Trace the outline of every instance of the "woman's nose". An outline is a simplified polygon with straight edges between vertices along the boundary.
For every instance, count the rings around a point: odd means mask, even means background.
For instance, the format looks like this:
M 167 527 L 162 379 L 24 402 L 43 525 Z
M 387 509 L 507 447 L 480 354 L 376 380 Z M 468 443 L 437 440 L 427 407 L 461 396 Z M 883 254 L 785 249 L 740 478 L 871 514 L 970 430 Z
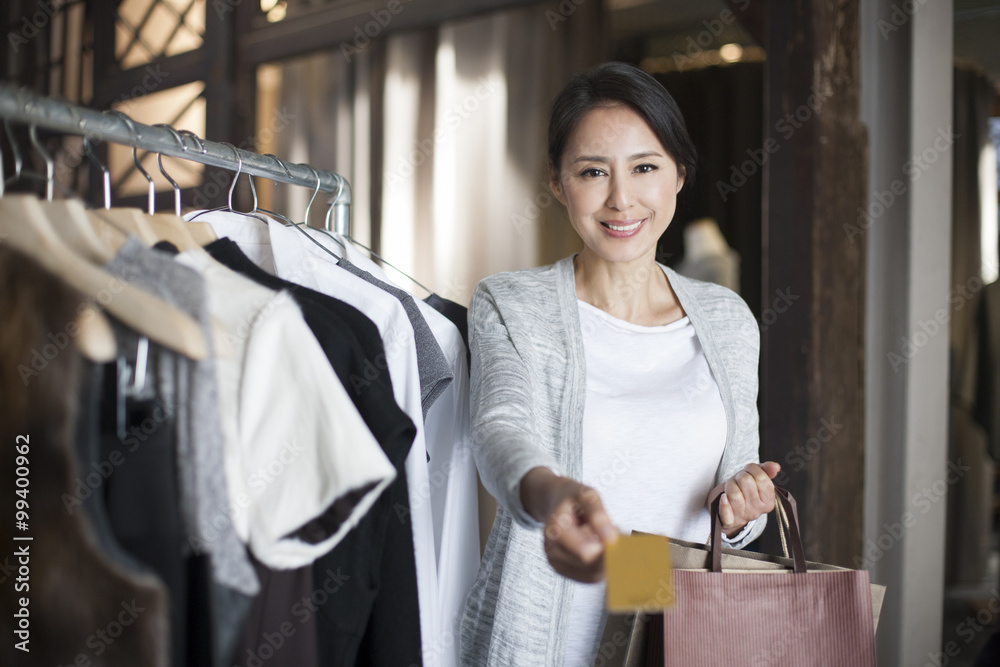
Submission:
M 629 186 L 628 179 L 622 177 L 612 176 L 610 180 L 610 189 L 606 205 L 613 210 L 625 211 L 632 205 L 633 194 Z

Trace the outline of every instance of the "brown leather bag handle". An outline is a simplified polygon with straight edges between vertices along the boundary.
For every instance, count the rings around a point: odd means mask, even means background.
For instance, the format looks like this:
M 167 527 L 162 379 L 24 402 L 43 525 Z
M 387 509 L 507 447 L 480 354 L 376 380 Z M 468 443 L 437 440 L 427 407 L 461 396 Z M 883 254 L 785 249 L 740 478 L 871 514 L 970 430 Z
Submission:
M 804 574 L 806 570 L 804 552 L 800 534 L 796 500 L 786 489 L 774 486 L 776 502 L 783 502 L 788 511 L 790 518 L 788 525 L 794 566 L 793 571 L 797 574 Z M 711 572 L 722 572 L 721 561 L 722 554 L 721 547 L 722 538 L 721 523 L 718 519 L 719 507 L 721 499 L 721 492 L 715 494 L 711 501 L 712 540 L 711 545 L 712 564 Z

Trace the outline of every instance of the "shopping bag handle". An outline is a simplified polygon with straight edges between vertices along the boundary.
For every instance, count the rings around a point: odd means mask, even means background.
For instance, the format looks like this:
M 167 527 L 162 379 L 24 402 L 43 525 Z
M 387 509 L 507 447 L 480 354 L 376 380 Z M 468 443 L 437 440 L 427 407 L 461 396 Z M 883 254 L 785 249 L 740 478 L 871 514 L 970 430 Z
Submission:
M 794 568 L 794 573 L 801 574 L 806 573 L 806 567 L 799 527 L 797 504 L 790 492 L 783 488 L 774 486 L 776 503 L 783 503 L 790 518 L 788 525 Z M 722 554 L 721 547 L 722 540 L 721 533 L 721 523 L 718 519 L 719 507 L 721 499 L 721 491 L 712 498 L 710 506 L 712 529 L 711 554 L 712 558 L 712 572 L 722 572 L 721 561 Z

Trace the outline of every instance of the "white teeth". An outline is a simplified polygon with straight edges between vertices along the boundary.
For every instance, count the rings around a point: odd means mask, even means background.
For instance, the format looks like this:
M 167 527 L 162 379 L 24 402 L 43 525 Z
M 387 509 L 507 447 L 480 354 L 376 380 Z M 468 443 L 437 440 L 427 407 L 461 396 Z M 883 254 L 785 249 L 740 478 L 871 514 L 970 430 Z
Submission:
M 619 226 L 613 225 L 609 223 L 605 223 L 609 228 L 615 231 L 631 231 L 638 228 L 642 223 L 641 219 L 640 221 L 626 226 Z

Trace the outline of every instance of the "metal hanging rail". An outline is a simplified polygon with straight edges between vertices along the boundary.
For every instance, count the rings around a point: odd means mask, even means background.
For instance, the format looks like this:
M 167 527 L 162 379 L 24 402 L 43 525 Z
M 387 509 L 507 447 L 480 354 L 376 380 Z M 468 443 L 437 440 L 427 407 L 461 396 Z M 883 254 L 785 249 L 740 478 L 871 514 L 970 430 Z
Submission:
M 234 148 L 227 144 L 203 140 L 186 133 L 180 134 L 180 139 L 167 129 L 134 122 L 116 114 L 107 114 L 0 83 L 0 117 L 16 122 L 69 134 L 89 137 L 93 140 L 133 146 L 152 152 L 235 171 L 242 159 L 241 172 L 315 190 L 318 178 L 320 191 L 336 195 L 332 208 L 332 231 L 350 236 L 350 221 L 351 190 L 347 179 L 334 172 L 317 170 L 307 165 L 283 162 L 274 157 Z

